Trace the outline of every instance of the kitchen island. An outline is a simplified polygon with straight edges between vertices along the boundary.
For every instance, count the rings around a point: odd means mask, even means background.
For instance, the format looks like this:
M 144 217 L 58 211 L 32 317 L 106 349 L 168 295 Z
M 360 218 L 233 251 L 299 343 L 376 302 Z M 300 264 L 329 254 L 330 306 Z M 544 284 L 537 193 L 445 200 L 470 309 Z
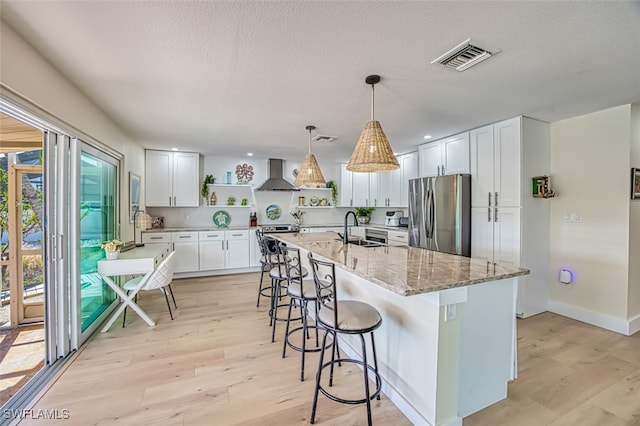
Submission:
M 382 325 L 375 333 L 380 374 L 383 379 L 383 391 L 414 424 L 435 425 L 461 425 L 463 418 L 506 397 L 508 381 L 516 376 L 516 347 L 515 310 L 517 277 L 527 275 L 530 271 L 520 268 L 505 268 L 479 260 L 411 247 L 363 247 L 351 244 L 343 245 L 335 232 L 320 233 L 276 234 L 276 238 L 300 249 L 304 264 L 309 251 L 318 259 L 335 262 L 338 297 L 342 300 L 360 300 L 375 306 L 383 317 Z M 356 341 L 344 340 L 340 348 L 357 358 L 359 345 Z

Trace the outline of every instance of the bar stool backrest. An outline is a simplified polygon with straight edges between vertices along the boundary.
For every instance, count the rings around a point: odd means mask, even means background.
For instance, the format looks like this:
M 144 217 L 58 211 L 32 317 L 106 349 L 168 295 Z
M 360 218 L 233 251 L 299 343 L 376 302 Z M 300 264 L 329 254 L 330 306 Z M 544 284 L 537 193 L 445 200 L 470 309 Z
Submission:
M 291 282 L 299 283 L 301 288 L 301 295 L 307 294 L 305 291 L 305 285 L 308 286 L 311 284 L 305 282 L 303 275 L 303 270 L 300 255 L 300 251 L 298 248 L 290 247 L 283 243 L 280 243 L 278 247 L 281 259 L 282 259 L 284 264 L 288 281 Z M 312 288 L 307 289 L 313 291 Z
M 319 312 L 326 310 L 333 312 L 334 325 L 338 326 L 338 316 L 337 295 L 335 277 L 335 263 L 322 261 L 314 258 L 309 251 L 308 257 L 313 274 L 314 281 L 316 289 L 316 295 L 318 302 Z

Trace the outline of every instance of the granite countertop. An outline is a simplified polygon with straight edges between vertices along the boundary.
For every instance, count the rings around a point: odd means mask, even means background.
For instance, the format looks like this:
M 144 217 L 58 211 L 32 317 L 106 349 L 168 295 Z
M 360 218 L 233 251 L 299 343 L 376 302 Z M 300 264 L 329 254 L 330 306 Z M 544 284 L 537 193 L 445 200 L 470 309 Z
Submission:
M 400 295 L 409 296 L 526 275 L 530 273 L 529 269 L 499 266 L 482 260 L 411 247 L 363 247 L 355 245 L 343 245 L 334 231 L 323 233 L 303 233 L 273 234 L 277 239 L 311 252 L 319 259 L 333 262 L 340 268 L 355 274 Z

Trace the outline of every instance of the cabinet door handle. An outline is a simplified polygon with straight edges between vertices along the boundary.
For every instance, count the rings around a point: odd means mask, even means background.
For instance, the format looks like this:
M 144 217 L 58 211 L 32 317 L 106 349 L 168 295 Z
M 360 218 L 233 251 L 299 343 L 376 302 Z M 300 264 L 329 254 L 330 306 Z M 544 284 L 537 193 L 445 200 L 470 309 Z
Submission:
M 498 204 L 498 192 L 493 193 L 495 194 L 494 197 L 495 205 L 497 208 Z
M 437 168 L 437 176 L 440 176 L 440 165 L 438 165 Z
M 177 204 L 176 200 L 176 196 L 174 196 L 174 206 L 178 205 Z
M 491 201 L 491 192 L 488 192 L 488 206 L 490 207 L 492 202 Z
M 192 237 L 190 236 L 179 236 L 179 238 L 183 239 L 187 238 L 185 239 L 189 239 Z
M 243 236 L 243 234 L 232 234 L 232 236 L 239 236 L 237 237 L 242 236 Z
M 229 244 L 229 242 L 227 239 L 226 244 L 226 249 L 229 250 L 229 246 L 228 248 Z
M 445 174 L 445 166 L 443 165 L 441 167 L 443 177 Z
M 163 237 L 159 236 L 151 236 L 153 237 L 149 237 L 149 239 L 154 240 L 163 239 Z
M 498 209 L 497 206 L 494 210 L 494 222 L 498 222 Z
M 224 249 L 224 240 L 222 240 L 221 243 L 221 248 L 224 252 L 225 247 Z
M 169 205 L 170 207 L 172 205 L 171 200 L 172 202 L 171 198 L 173 197 L 169 196 Z
M 491 207 L 488 207 L 488 222 L 491 222 Z

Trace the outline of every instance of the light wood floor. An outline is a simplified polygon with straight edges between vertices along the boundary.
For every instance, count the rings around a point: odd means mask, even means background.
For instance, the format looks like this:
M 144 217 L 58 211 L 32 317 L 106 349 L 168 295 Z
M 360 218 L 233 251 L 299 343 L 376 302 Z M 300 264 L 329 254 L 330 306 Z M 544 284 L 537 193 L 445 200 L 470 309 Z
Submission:
M 257 273 L 174 281 L 173 286 L 179 308 L 170 322 L 162 294 L 145 293 L 138 303 L 159 323 L 152 329 L 130 311 L 127 327 L 122 329 L 117 322 L 108 333 L 99 334 L 84 348 L 71 365 L 35 405 L 34 409 L 68 409 L 71 417 L 64 424 L 91 425 L 119 424 L 128 425 L 285 425 L 308 424 L 309 420 L 317 354 L 307 354 L 308 368 L 305 382 L 299 382 L 299 353 L 288 351 L 286 360 L 281 358 L 283 325 L 278 323 L 277 343 L 270 343 L 270 329 L 266 320 L 267 302 L 255 309 Z M 626 337 L 559 316 L 547 313 L 524 320 L 518 320 L 519 378 L 510 385 L 507 399 L 465 419 L 464 426 L 531 425 L 640 425 L 640 335 Z M 366 425 L 365 406 L 337 404 L 320 395 L 316 423 L 331 425 Z M 385 396 L 373 403 L 373 423 L 380 425 L 410 425 L 408 421 Z M 342 367 L 337 381 L 344 391 L 363 390 L 360 370 Z

